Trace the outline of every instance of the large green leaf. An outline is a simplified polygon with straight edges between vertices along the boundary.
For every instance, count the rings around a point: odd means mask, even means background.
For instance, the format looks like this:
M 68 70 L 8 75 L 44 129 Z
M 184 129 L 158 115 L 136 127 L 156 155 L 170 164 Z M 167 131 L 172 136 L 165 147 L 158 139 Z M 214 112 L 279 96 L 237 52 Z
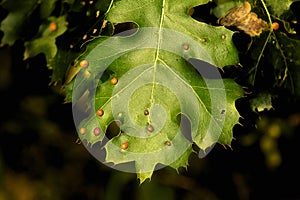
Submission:
M 90 42 L 85 52 L 76 60 L 75 65 L 71 71 L 79 71 L 75 80 L 69 84 L 73 85 L 73 94 L 74 116 L 78 126 L 80 139 L 91 144 L 101 141 L 106 153 L 105 162 L 116 165 L 135 161 L 135 169 L 127 168 L 123 170 L 137 173 L 141 182 L 150 177 L 158 164 L 168 165 L 176 169 L 187 166 L 193 143 L 200 147 L 202 153 L 208 153 L 209 149 L 216 143 L 230 146 L 233 137 L 232 132 L 233 125 L 238 124 L 239 114 L 235 107 L 235 100 L 243 96 L 243 89 L 233 81 L 221 78 L 215 66 L 221 68 L 226 65 L 232 65 L 238 62 L 237 52 L 231 39 L 233 32 L 222 27 L 215 27 L 194 20 L 187 14 L 189 9 L 200 4 L 208 3 L 206 0 L 173 1 L 150 1 L 142 0 L 138 1 L 120 0 L 112 7 L 107 17 L 112 23 L 135 22 L 140 28 L 129 36 L 124 35 L 107 38 L 98 38 Z M 108 128 L 114 121 L 119 121 L 121 131 L 105 144 Z M 214 79 L 209 79 L 201 76 L 208 72 L 202 72 L 209 67 L 214 70 L 209 75 L 214 75 Z M 90 110 L 90 115 L 81 121 L 82 115 L 78 110 Z M 100 116 L 96 115 L 97 110 L 101 110 Z M 198 59 L 197 63 L 188 59 Z M 118 82 L 110 82 L 116 78 Z

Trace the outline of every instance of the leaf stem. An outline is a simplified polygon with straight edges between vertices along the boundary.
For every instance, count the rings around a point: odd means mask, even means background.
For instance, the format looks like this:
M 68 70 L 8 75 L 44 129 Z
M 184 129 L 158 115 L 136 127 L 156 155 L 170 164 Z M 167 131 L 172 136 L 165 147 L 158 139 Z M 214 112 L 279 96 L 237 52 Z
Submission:
M 272 22 L 270 15 L 270 14 L 264 1 L 265 0 L 261 0 L 261 2 L 265 10 L 268 17 L 269 22 L 270 26 L 269 24 L 270 31 L 267 37 L 267 39 L 266 39 L 260 54 L 258 58 L 257 62 L 254 68 L 253 67 L 254 71 L 254 76 L 252 81 L 252 85 L 254 85 L 256 77 L 258 66 L 260 62 L 261 58 L 262 57 L 267 44 L 270 38 L 272 33 L 273 33 Z
M 269 39 L 269 38 L 273 32 L 273 34 L 277 44 L 279 43 L 275 34 L 273 30 L 272 22 L 270 14 L 264 1 L 265 0 L 261 0 L 261 2 L 267 14 L 270 25 L 270 32 L 268 37 L 266 41 L 270 40 Z M 279 44 L 278 46 L 280 53 L 284 59 L 285 68 L 284 73 L 284 75 L 281 82 L 280 81 L 279 86 L 282 86 L 283 83 L 287 77 L 288 73 L 288 66 L 285 55 L 284 54 L 284 53 L 281 48 Z M 266 44 L 268 42 L 264 43 Z

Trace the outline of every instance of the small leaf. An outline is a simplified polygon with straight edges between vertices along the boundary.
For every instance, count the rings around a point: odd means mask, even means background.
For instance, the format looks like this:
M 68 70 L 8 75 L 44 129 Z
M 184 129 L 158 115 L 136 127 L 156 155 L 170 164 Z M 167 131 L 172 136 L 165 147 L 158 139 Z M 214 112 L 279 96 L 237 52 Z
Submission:
M 33 57 L 41 53 L 45 53 L 47 63 L 49 64 L 57 53 L 56 41 L 56 37 L 60 36 L 62 34 L 67 30 L 66 25 L 65 16 L 62 16 L 58 18 L 53 17 L 49 17 L 47 21 L 43 24 L 40 26 L 38 36 L 30 41 L 26 42 L 25 43 L 25 47 L 24 58 L 25 60 L 29 58 Z M 54 30 L 53 28 L 53 24 L 55 24 L 56 28 Z
M 255 112 L 261 112 L 266 110 L 268 111 L 273 108 L 272 103 L 272 97 L 270 93 L 259 93 L 257 97 L 250 100 L 251 109 Z

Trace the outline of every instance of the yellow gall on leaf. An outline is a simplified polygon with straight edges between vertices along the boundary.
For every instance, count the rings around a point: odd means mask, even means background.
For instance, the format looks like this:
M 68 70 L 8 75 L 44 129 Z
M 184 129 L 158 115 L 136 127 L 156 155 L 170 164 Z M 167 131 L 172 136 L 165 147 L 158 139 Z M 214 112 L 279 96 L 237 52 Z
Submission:
M 104 111 L 102 109 L 98 109 L 100 110 L 96 110 L 98 111 L 96 112 L 98 116 L 103 116 L 104 115 Z
M 87 60 L 81 60 L 80 62 L 80 66 L 83 68 L 87 67 L 89 64 Z
M 82 136 L 83 135 L 86 133 L 86 129 L 84 128 L 80 128 L 79 132 Z
M 280 26 L 278 22 L 273 22 L 272 25 L 272 29 L 274 30 L 278 30 Z
M 53 32 L 57 30 L 57 23 L 53 22 L 52 21 L 49 25 L 49 29 L 52 33 Z
M 126 150 L 128 148 L 128 144 L 130 143 L 126 142 L 122 144 L 121 147 L 122 150 Z
M 118 79 L 115 77 L 110 80 L 111 84 L 116 85 L 118 83 Z

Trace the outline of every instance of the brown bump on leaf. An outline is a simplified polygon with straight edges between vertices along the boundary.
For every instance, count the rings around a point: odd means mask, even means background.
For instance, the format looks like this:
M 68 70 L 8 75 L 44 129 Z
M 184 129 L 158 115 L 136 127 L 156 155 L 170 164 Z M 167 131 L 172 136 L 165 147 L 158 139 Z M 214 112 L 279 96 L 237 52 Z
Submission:
M 83 128 L 80 128 L 79 132 L 82 136 L 83 135 L 86 133 L 86 129 L 82 127 Z
M 278 30 L 280 26 L 278 22 L 273 22 L 272 25 L 272 29 L 274 30 Z
M 57 30 L 57 23 L 53 22 L 52 21 L 49 25 L 49 29 L 52 33 L 53 32 Z
M 98 127 L 94 128 L 94 132 L 93 130 L 95 136 L 96 136 L 100 135 L 101 131 L 102 130 Z
M 98 109 L 100 110 L 96 110 L 98 111 L 96 112 L 98 116 L 103 116 L 104 115 L 104 111 L 102 109 Z
M 190 49 L 189 48 L 189 45 L 185 44 L 184 46 L 183 44 L 183 49 L 186 50 Z
M 218 23 L 225 26 L 234 26 L 243 31 L 252 37 L 257 36 L 259 36 L 263 30 L 268 30 L 269 28 L 267 23 L 256 15 L 254 12 L 250 12 L 251 10 L 251 6 L 249 2 L 245 1 L 243 4 L 230 10 L 225 16 L 219 19 L 218 19 L 217 23 Z
M 126 150 L 128 148 L 128 144 L 130 143 L 126 142 L 122 144 L 121 143 L 121 148 L 122 150 Z
M 84 59 L 85 60 L 81 60 L 80 62 L 80 66 L 83 68 L 87 67 L 89 63 L 88 62 L 88 61 Z
M 149 111 L 147 109 L 145 110 L 144 111 L 144 115 L 149 115 Z
M 170 141 L 166 141 L 165 144 L 165 145 L 170 146 L 171 146 L 171 142 Z
M 148 125 L 147 128 L 148 133 L 149 132 L 153 132 L 154 130 L 153 126 L 152 125 Z
M 90 78 L 91 75 L 89 71 L 87 70 L 85 70 L 84 73 L 85 78 Z
M 118 83 L 118 79 L 115 77 L 110 80 L 111 84 L 116 85 Z

